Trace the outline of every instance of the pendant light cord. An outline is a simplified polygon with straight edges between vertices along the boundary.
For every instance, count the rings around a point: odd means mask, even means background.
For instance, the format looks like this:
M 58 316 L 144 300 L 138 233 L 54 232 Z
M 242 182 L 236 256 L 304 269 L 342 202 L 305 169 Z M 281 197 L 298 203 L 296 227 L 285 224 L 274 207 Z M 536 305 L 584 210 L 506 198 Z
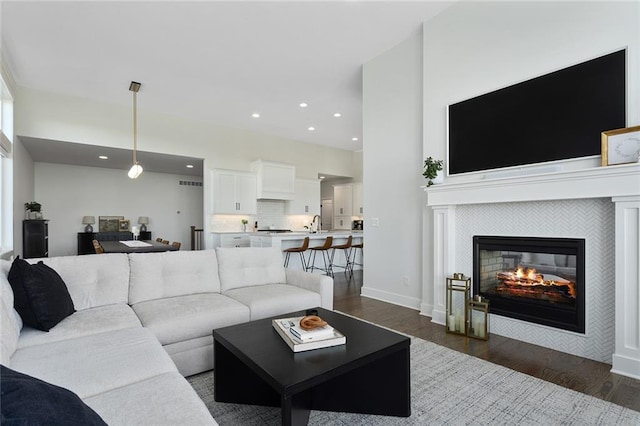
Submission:
M 137 91 L 133 91 L 133 140 L 134 144 L 133 157 L 133 165 L 137 164 Z

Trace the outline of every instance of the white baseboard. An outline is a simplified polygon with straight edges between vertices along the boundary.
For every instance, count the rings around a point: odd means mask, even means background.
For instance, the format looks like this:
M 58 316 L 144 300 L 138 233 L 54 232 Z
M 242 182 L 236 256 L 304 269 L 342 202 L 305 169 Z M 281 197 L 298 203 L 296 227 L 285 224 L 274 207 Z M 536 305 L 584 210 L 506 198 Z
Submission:
M 417 310 L 419 310 L 422 301 L 418 298 L 409 297 L 393 293 L 375 289 L 370 288 L 363 286 L 361 289 L 361 296 L 362 296 L 390 303 Z

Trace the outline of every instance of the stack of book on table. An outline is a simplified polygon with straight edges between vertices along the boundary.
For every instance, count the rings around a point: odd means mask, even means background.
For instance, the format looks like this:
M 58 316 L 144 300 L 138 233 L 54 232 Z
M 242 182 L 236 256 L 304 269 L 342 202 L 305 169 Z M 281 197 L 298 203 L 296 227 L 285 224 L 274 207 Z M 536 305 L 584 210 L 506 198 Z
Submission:
M 346 344 L 346 337 L 337 330 L 329 325 L 311 330 L 305 330 L 300 327 L 300 320 L 305 317 L 293 317 L 291 318 L 284 318 L 271 320 L 273 327 L 287 344 L 294 352 L 298 352 Z

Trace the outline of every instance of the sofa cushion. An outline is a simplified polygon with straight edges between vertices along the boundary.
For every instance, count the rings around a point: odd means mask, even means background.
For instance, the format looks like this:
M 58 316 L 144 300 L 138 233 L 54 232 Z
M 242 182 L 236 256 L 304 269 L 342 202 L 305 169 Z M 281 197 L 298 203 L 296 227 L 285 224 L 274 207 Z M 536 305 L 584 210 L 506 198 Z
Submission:
M 10 320 L 17 333 L 19 333 L 23 326 L 22 319 L 14 308 L 14 294 L 8 279 L 8 274 L 11 267 L 11 262 L 4 260 L 0 260 L 0 298 L 5 302 L 5 306 L 10 309 Z
M 212 292 L 220 293 L 220 285 L 215 250 L 202 250 L 200 251 L 177 251 L 158 253 L 138 253 L 130 255 L 130 265 L 131 271 L 129 295 L 129 301 L 131 305 L 144 301 L 191 294 Z
M 57 271 L 65 282 L 76 309 L 81 310 L 104 305 L 128 302 L 129 282 L 129 264 L 128 255 L 121 253 L 111 253 L 113 254 L 70 256 L 35 259 L 27 259 L 31 264 L 40 261 Z
M 10 317 L 12 308 L 8 308 L 3 300 L 0 300 L 0 363 L 4 365 L 10 365 L 10 359 L 17 348 L 19 335 L 12 323 L 12 321 Z
M 141 323 L 130 306 L 124 303 L 96 307 L 79 311 L 63 320 L 47 333 L 30 327 L 26 327 L 22 330 L 18 344 L 18 348 L 22 348 L 37 345 L 117 330 L 129 328 L 141 327 Z
M 40 262 L 33 265 L 19 258 L 13 262 L 8 278 L 13 290 L 15 307 L 25 324 L 43 331 L 48 331 L 63 319 L 75 312 L 73 302 L 63 279 L 50 267 Z
M 213 425 L 217 424 L 202 401 L 189 384 L 179 373 L 173 372 L 160 375 L 88 398 L 84 401 L 101 415 L 109 425 Z
M 0 363 L 6 365 L 10 365 L 10 358 L 17 348 L 20 334 L 22 327 L 22 320 L 14 308 L 14 300 L 13 291 L 8 281 L 7 276 L 11 266 L 11 262 L 0 260 Z
M 321 306 L 321 299 L 320 294 L 294 286 L 285 284 L 270 284 L 258 286 L 239 288 L 227 291 L 224 294 L 236 300 L 249 307 L 251 314 L 251 320 L 255 320 L 270 317 L 289 312 L 301 310 Z
M 71 390 L 83 399 L 164 373 L 178 371 L 169 356 L 150 330 L 140 327 L 103 333 L 18 349 L 11 358 L 11 369 L 37 377 L 48 382 Z
M 35 378 L 12 370 L 4 366 L 0 366 L 0 391 L 2 400 L 1 413 L 2 423 L 10 424 L 33 425 L 58 423 L 68 425 L 106 425 L 99 415 L 82 401 L 77 395 L 70 391 Z
M 204 293 L 147 301 L 135 304 L 132 307 L 143 325 L 154 333 L 163 345 L 179 342 L 211 335 L 213 329 L 248 321 L 250 317 L 249 308 L 241 303 L 217 293 Z
M 279 248 L 275 247 L 268 248 L 217 248 L 218 266 L 220 277 L 221 288 L 223 292 L 236 288 L 260 285 L 286 282 L 286 277 L 282 254 Z

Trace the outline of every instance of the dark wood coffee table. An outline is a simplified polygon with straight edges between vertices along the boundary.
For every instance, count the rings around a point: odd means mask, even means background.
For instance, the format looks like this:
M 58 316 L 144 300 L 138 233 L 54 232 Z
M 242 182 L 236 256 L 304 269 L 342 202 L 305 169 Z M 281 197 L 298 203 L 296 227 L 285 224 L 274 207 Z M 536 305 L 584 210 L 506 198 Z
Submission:
M 319 315 L 347 337 L 346 345 L 294 353 L 272 327 L 270 318 L 214 330 L 214 396 L 216 401 L 281 407 L 282 425 L 303 425 L 308 423 L 310 410 L 334 411 L 407 417 L 411 415 L 410 386 L 410 338 L 341 314 L 317 308 Z M 294 312 L 274 318 L 302 316 L 305 312 Z

